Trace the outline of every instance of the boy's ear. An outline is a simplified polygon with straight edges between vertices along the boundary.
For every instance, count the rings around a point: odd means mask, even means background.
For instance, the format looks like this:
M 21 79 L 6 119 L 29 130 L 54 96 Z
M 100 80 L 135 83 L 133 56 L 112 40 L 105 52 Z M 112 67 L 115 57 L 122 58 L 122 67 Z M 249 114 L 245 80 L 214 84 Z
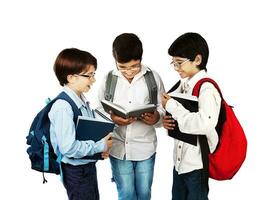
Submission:
M 76 77 L 73 75 L 67 75 L 67 79 L 68 83 L 72 83 L 75 79 Z
M 199 66 L 201 64 L 202 60 L 202 56 L 200 54 L 196 55 L 196 56 L 194 60 L 194 63 Z

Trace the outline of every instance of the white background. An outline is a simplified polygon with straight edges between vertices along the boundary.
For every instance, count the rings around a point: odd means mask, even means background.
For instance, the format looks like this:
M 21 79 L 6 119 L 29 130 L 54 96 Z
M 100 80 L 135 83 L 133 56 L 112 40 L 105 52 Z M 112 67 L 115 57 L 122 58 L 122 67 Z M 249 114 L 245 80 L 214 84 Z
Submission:
M 1 108 L 0 167 L 1 199 L 68 199 L 58 176 L 47 175 L 48 183 L 43 186 L 41 174 L 30 169 L 30 163 L 27 157 L 25 139 L 31 122 L 36 113 L 44 104 L 44 100 L 48 97 L 54 97 L 61 89 L 52 70 L 54 61 L 58 53 L 64 48 L 75 47 L 91 52 L 98 60 L 97 81 L 87 96 L 93 103 L 99 85 L 104 74 L 114 67 L 111 46 L 115 37 L 124 32 L 132 32 L 137 34 L 143 42 L 144 51 L 143 62 L 162 75 L 166 90 L 170 88 L 179 78 L 178 74 L 169 66 L 171 59 L 167 54 L 167 50 L 171 43 L 180 35 L 189 31 L 198 32 L 206 38 L 210 48 L 210 56 L 208 64 L 208 71 L 218 82 L 228 103 L 235 107 L 235 111 L 245 130 L 248 141 L 248 149 L 247 158 L 241 169 L 232 180 L 221 182 L 211 180 L 209 197 L 213 200 L 234 199 L 264 199 L 266 195 L 267 169 L 267 109 L 265 96 L 267 92 L 267 58 L 268 32 L 266 28 L 268 15 L 264 1 L 227 0 L 221 1 L 195 1 L 191 0 L 185 1 L 153 1 L 137 0 L 133 1 L 121 0 L 106 1 L 56 0 L 51 1 L 9 0 L 0 2 L 0 66 Z M 152 200 L 171 200 L 172 168 L 172 153 L 173 143 L 172 139 L 167 137 L 164 129 L 158 129 L 158 149 L 152 193 Z M 102 200 L 117 199 L 115 184 L 110 182 L 111 174 L 109 160 L 97 163 L 99 187 Z

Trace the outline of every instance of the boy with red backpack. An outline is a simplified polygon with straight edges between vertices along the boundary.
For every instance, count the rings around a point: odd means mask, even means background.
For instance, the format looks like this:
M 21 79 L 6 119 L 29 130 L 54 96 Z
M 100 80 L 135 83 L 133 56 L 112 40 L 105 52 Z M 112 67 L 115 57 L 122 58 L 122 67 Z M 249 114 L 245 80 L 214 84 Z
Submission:
M 174 165 L 173 176 L 172 199 L 175 200 L 184 200 L 182 199 L 199 200 L 208 199 L 208 177 L 212 178 L 216 180 L 227 180 L 232 178 L 240 168 L 246 157 L 247 143 L 244 131 L 234 113 L 231 106 L 229 106 L 223 98 L 220 88 L 214 80 L 208 77 L 206 68 L 209 52 L 208 46 L 204 38 L 200 35 L 196 33 L 185 33 L 175 40 L 170 47 L 168 52 L 173 58 L 171 64 L 180 75 L 182 79 L 171 89 L 173 92 L 191 94 L 198 97 L 198 112 L 191 112 L 185 108 L 182 104 L 173 99 L 168 95 L 164 93 L 162 96 L 162 104 L 171 115 L 164 116 L 163 121 L 164 127 L 169 130 L 174 130 L 176 119 L 180 132 L 176 137 L 174 149 Z
M 174 200 L 204 200 L 208 199 L 208 193 L 209 189 L 208 184 L 208 174 L 203 165 L 199 135 L 204 135 L 207 139 L 209 150 L 211 153 L 216 149 L 219 139 L 217 132 L 215 128 L 217 124 L 221 108 L 221 96 L 217 89 L 211 82 L 205 82 L 201 87 L 198 99 L 198 112 L 191 112 L 184 108 L 184 106 L 165 93 L 162 96 L 162 104 L 171 115 L 171 116 L 166 115 L 163 119 L 163 124 L 166 129 L 171 130 L 175 127 L 175 120 L 177 120 L 180 131 L 190 135 L 193 137 L 197 137 L 197 144 L 195 145 L 190 144 L 182 140 L 175 140 L 174 151 L 174 166 L 173 175 L 172 198 Z M 176 39 L 169 48 L 168 52 L 172 59 L 171 65 L 179 74 L 182 79 L 181 83 L 175 91 L 179 93 L 192 94 L 194 87 L 199 80 L 208 77 L 206 66 L 209 54 L 209 48 L 204 38 L 200 35 L 196 33 L 185 33 Z

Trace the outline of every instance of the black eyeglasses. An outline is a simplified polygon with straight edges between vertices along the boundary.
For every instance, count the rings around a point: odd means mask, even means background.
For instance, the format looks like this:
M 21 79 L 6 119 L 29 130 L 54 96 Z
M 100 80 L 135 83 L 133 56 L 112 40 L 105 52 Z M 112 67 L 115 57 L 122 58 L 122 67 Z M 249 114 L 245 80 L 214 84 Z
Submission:
M 88 75 L 84 74 L 76 74 L 79 76 L 85 77 L 89 79 L 90 79 L 94 77 L 96 73 L 95 72 L 93 73 Z

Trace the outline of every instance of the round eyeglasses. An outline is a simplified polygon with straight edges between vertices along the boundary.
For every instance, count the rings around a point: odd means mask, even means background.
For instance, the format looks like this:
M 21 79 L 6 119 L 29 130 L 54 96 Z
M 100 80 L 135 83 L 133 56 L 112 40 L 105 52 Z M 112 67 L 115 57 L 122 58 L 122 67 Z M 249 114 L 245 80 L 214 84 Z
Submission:
M 169 64 L 174 67 L 175 70 L 177 70 L 181 68 L 183 64 L 191 60 L 187 59 L 182 62 L 180 64 L 179 61 L 173 61 Z

